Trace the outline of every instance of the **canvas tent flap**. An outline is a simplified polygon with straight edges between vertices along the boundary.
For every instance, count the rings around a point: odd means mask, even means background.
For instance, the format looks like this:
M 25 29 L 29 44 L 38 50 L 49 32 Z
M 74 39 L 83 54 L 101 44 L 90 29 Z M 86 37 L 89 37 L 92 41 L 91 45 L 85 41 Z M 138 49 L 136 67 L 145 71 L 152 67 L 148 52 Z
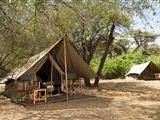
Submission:
M 49 58 L 55 68 L 63 75 L 65 73 L 63 71 L 56 62 L 50 54 L 49 53 Z
M 71 74 L 77 77 L 78 78 L 82 77 L 83 78 L 93 78 L 97 76 L 91 69 L 88 65 L 75 50 L 72 45 L 67 39 L 66 42 L 66 53 L 67 57 L 66 55 L 67 61 L 66 59 L 67 64 L 67 68 L 68 74 Z M 56 51 L 51 52 L 51 55 L 56 57 L 58 61 L 57 62 L 59 63 L 59 67 L 60 65 L 62 69 L 64 72 L 64 47 L 62 43 L 59 47 L 58 52 L 57 51 L 55 52 Z
M 71 59 L 70 58 L 71 65 L 72 63 L 73 69 L 74 69 L 76 74 L 77 74 L 78 77 L 81 77 L 86 78 L 84 77 L 88 78 L 92 78 L 97 76 L 91 69 L 88 65 L 78 54 L 75 50 L 72 45 L 68 40 L 67 43 L 67 50 L 68 50 L 67 52 Z

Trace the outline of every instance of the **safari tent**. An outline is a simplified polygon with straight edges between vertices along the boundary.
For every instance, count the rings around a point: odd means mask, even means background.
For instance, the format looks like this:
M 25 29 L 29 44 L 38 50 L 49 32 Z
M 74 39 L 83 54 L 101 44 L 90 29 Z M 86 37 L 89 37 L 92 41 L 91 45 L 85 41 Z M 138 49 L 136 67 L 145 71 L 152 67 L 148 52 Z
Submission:
M 134 64 L 126 75 L 125 74 L 126 79 L 137 79 L 150 80 L 159 79 L 158 74 L 159 76 L 160 70 L 153 62 L 149 61 L 148 62 L 140 64 L 135 65 Z
M 34 84 L 33 81 L 39 80 L 41 81 L 41 85 L 46 82 L 51 81 L 52 83 L 56 83 L 62 87 L 60 88 L 63 88 L 62 83 L 62 79 L 65 79 L 67 83 L 67 79 L 91 78 L 93 78 L 97 76 L 85 62 L 76 51 L 66 36 L 65 36 L 53 45 L 47 49 L 36 55 L 30 58 L 29 59 L 27 63 L 22 67 L 18 69 L 16 69 L 12 72 L 4 79 L 0 82 L 6 82 L 6 88 L 7 94 L 10 98 L 11 95 L 12 97 L 16 96 L 19 92 L 19 90 L 27 89 Z M 27 86 L 24 87 L 23 83 L 25 83 L 28 82 Z M 24 95 L 19 95 L 22 96 Z

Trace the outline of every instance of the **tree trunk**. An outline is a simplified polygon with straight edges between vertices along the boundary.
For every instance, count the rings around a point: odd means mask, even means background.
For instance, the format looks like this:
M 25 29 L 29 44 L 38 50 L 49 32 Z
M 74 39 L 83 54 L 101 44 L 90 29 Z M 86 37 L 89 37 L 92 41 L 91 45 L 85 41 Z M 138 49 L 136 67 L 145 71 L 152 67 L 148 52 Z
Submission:
M 92 53 L 91 51 L 87 57 L 86 62 L 88 65 L 89 65 L 92 59 L 93 58 L 94 52 Z
M 92 87 L 91 82 L 90 84 L 90 79 L 88 78 L 84 78 L 84 82 L 86 87 Z
M 100 38 L 93 44 L 89 44 L 91 45 L 86 47 L 90 48 L 89 47 L 93 49 L 87 51 L 90 53 L 86 56 L 86 53 L 87 49 L 86 51 L 84 43 L 83 45 L 83 58 L 88 65 L 89 65 L 92 59 L 98 45 Z M 89 79 L 87 78 L 84 79 L 85 83 L 86 88 L 87 87 L 91 87 L 92 86 Z M 93 40 L 89 41 L 92 42 L 92 41 Z
M 105 50 L 103 55 L 100 61 L 99 67 L 97 73 L 98 76 L 101 76 L 101 74 L 105 61 L 108 54 L 111 46 L 113 42 L 114 38 L 113 35 L 115 28 L 115 27 L 114 23 L 113 23 L 110 30 L 109 36 L 107 40 Z M 98 87 L 99 83 L 99 79 L 96 78 L 94 82 L 94 87 Z
M 99 77 L 95 77 L 94 85 L 92 86 L 97 87 L 98 87 L 99 83 Z

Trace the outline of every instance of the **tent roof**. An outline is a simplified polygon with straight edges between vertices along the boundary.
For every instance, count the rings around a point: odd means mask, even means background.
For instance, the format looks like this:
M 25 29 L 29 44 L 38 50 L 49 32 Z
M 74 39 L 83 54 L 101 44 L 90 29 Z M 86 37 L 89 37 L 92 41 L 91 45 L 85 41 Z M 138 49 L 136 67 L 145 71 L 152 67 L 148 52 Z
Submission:
M 62 38 L 53 45 L 40 53 L 33 56 L 29 58 L 29 59 L 25 65 L 23 67 L 14 69 L 6 78 L 1 81 L 1 83 L 6 82 L 8 78 L 11 79 L 11 78 L 16 80 L 17 79 L 19 78 L 24 74 L 31 69 L 37 64 L 39 64 L 37 63 L 46 57 L 46 56 L 49 57 L 49 53 L 55 49 L 61 46 L 58 46 L 61 44 L 63 40 L 66 40 L 67 42 L 68 47 L 66 48 L 71 49 L 67 51 L 70 51 L 71 55 L 71 59 L 68 59 L 71 61 L 76 64 L 74 65 L 77 67 L 81 67 L 81 69 L 77 68 L 78 72 L 76 73 L 82 74 L 83 71 L 84 73 L 85 74 L 81 76 L 85 77 L 85 76 L 90 78 L 93 77 L 97 76 L 89 67 L 84 61 L 78 54 L 72 46 L 70 42 L 63 38 Z M 75 58 L 79 58 L 77 60 L 73 59 Z M 78 63 L 78 64 L 75 63 L 79 62 Z M 83 69 L 84 71 L 81 70 Z
M 16 80 L 17 79 L 25 73 L 31 68 L 41 59 L 53 48 L 54 48 L 55 45 L 59 43 L 59 41 L 62 41 L 60 40 L 58 41 L 53 45 L 45 50 L 29 58 L 26 64 L 23 66 L 22 67 L 13 69 L 11 73 L 10 72 L 8 76 L 6 77 L 10 79 L 11 79 L 11 78 Z
M 145 69 L 151 64 L 153 64 L 157 69 L 157 67 L 153 62 L 149 61 L 141 64 L 133 65 L 129 71 L 125 76 L 127 76 L 131 74 L 135 74 L 139 75 L 142 74 Z

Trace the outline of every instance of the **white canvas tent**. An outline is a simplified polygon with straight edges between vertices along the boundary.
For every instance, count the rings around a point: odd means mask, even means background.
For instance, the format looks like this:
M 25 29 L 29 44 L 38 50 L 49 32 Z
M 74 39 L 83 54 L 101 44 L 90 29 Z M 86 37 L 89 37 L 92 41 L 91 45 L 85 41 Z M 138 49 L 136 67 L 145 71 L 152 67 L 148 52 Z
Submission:
M 129 71 L 125 76 L 126 76 L 126 79 L 155 79 L 154 73 L 155 74 L 160 72 L 160 70 L 153 62 L 149 61 L 148 62 L 136 65 L 133 65 Z

